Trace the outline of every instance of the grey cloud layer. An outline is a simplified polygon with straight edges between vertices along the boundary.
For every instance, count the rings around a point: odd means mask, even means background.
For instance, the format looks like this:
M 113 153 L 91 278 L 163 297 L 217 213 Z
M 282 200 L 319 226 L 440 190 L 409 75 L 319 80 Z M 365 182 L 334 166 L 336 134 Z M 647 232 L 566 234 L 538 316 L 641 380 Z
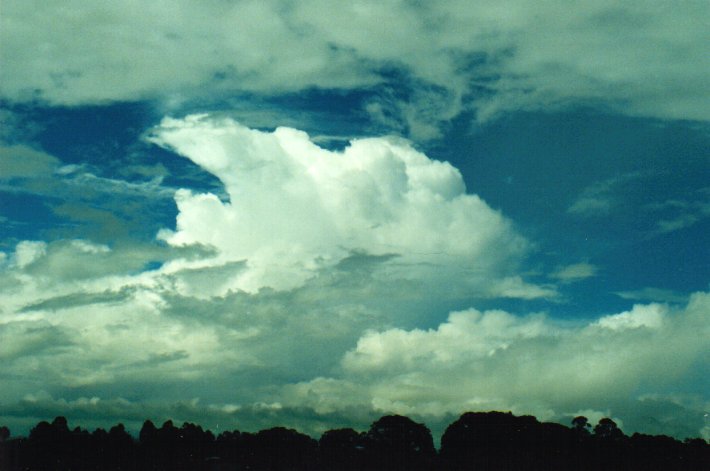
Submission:
M 590 416 L 613 415 L 630 430 L 709 436 L 701 417 L 707 401 L 681 385 L 692 384 L 693 366 L 704 361 L 710 294 L 696 292 L 685 307 L 674 308 L 659 304 L 637 305 L 629 311 L 571 324 L 540 314 L 517 316 L 505 311 L 459 310 L 431 330 L 394 327 L 419 314 L 413 307 L 444 292 L 425 291 L 377 278 L 376 272 L 388 259 L 357 256 L 288 292 L 235 293 L 206 298 L 203 290 L 241 267 L 208 267 L 188 276 L 191 269 L 163 269 L 131 275 L 130 252 L 118 252 L 83 241 L 49 243 L 24 243 L 6 259 L 0 286 L 4 301 L 0 317 L 0 331 L 3 420 L 18 424 L 44 412 L 139 421 L 139 416 L 205 421 L 252 429 L 275 423 L 293 425 L 315 434 L 330 426 L 365 423 L 378 414 L 394 412 L 416 416 L 433 423 L 470 409 L 505 409 L 560 420 L 580 412 Z M 103 274 L 77 276 L 79 267 L 98 263 L 106 269 Z M 663 429 L 643 418 L 650 406 L 656 417 L 665 417 Z M 431 316 L 431 304 L 420 309 Z
M 417 312 L 406 310 L 438 293 L 408 290 L 372 276 L 387 259 L 354 258 L 337 268 L 326 269 L 299 288 L 284 292 L 236 293 L 206 298 L 184 293 L 187 284 L 199 293 L 201 286 L 182 271 L 160 270 L 131 275 L 128 264 L 120 265 L 126 254 L 85 242 L 26 243 L 6 260 L 0 287 L 5 302 L 0 315 L 0 330 L 3 421 L 20 421 L 46 414 L 138 421 L 145 417 L 193 420 L 251 429 L 277 423 L 295 426 L 315 434 L 328 427 L 365 423 L 375 415 L 394 412 L 416 416 L 433 423 L 466 410 L 504 409 L 559 420 L 579 412 L 591 416 L 614 415 L 626 429 L 709 436 L 701 417 L 708 402 L 682 385 L 692 384 L 693 366 L 704 361 L 710 294 L 696 292 L 685 307 L 673 308 L 660 304 L 637 305 L 629 311 L 571 324 L 540 314 L 519 316 L 500 310 L 483 312 L 473 309 L 452 313 L 434 329 L 396 328 Z M 98 262 L 109 268 L 102 276 L 67 277 L 79 266 Z M 240 267 L 204 268 L 205 287 Z M 650 408 L 665 421 L 662 430 L 644 418 Z
M 650 430 L 642 418 L 643 401 L 672 384 L 682 383 L 705 354 L 704 338 L 708 335 L 707 316 L 710 300 L 707 293 L 696 293 L 684 309 L 674 310 L 659 304 L 637 305 L 630 311 L 606 316 L 589 323 L 564 325 L 543 315 L 515 316 L 503 311 L 480 312 L 474 309 L 451 313 L 447 321 L 432 329 L 368 331 L 359 339 L 356 347 L 342 357 L 342 379 L 320 378 L 286 388 L 295 402 L 326 412 L 340 407 L 337 391 L 349 391 L 353 401 L 379 410 L 436 417 L 465 410 L 511 410 L 556 419 L 581 413 L 591 416 L 617 413 L 633 427 Z M 708 436 L 710 429 L 701 419 L 707 404 L 702 397 L 665 397 L 657 393 L 655 400 L 673 402 L 692 416 L 697 428 L 693 433 Z M 666 425 L 677 432 L 684 423 L 670 421 Z
M 319 0 L 300 1 L 179 2 L 152 2 L 140 5 L 127 1 L 101 2 L 61 1 L 37 2 L 11 1 L 4 4 L 2 19 L 3 66 L 0 77 L 0 92 L 6 99 L 24 101 L 38 98 L 57 104 L 80 104 L 160 98 L 167 104 L 201 96 L 207 88 L 212 96 L 239 90 L 270 94 L 303 90 L 310 87 L 360 89 L 388 82 L 392 70 L 418 84 L 413 95 L 405 99 L 383 96 L 366 107 L 375 120 L 384 118 L 383 109 L 409 125 L 411 135 L 436 136 L 432 123 L 453 117 L 466 107 L 473 107 L 481 120 L 510 110 L 558 107 L 573 104 L 601 104 L 633 115 L 696 120 L 708 120 L 708 78 L 705 46 L 710 39 L 704 21 L 710 11 L 706 1 L 685 1 L 681 3 L 593 1 L 578 3 L 572 9 L 566 1 L 517 1 L 367 2 L 337 3 Z

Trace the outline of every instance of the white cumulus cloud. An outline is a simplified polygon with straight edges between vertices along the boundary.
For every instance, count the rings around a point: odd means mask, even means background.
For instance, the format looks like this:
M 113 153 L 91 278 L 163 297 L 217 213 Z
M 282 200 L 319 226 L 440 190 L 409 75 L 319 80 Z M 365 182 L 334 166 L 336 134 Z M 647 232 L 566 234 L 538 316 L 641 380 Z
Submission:
M 306 403 L 323 410 L 367 404 L 383 412 L 440 417 L 466 410 L 512 410 L 518 413 L 532 413 L 542 418 L 560 418 L 585 408 L 595 408 L 615 414 L 642 429 L 643 402 L 651 393 L 662 399 L 665 392 L 693 375 L 693 368 L 706 363 L 710 294 L 695 293 L 685 308 L 674 310 L 659 304 L 638 305 L 628 312 L 610 315 L 589 323 L 565 324 L 541 314 L 518 316 L 499 310 L 481 312 L 474 309 L 451 313 L 447 320 L 434 329 L 391 329 L 366 332 L 342 358 L 340 375 L 333 378 L 320 378 L 290 386 L 285 390 L 295 403 Z M 700 416 L 704 404 L 689 397 L 675 400 L 679 408 Z M 348 398 L 332 394 L 338 390 L 351 391 Z M 656 413 L 663 417 L 668 411 L 665 406 Z M 673 423 L 666 426 L 684 428 L 682 423 Z M 699 427 L 690 433 L 701 435 Z
M 18 243 L 15 250 L 14 259 L 15 263 L 19 268 L 23 268 L 31 264 L 46 254 L 46 243 L 39 241 L 23 241 Z

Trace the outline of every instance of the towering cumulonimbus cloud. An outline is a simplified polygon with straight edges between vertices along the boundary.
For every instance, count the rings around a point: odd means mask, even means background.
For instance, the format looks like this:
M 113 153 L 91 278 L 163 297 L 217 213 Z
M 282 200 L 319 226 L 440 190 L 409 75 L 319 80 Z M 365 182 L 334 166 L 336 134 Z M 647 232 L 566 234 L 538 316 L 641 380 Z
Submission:
M 217 248 L 215 263 L 244 261 L 246 265 L 233 279 L 231 289 L 253 292 L 263 287 L 287 289 L 299 286 L 323 267 L 331 267 L 355 253 L 395 257 L 388 269 L 404 278 L 429 278 L 438 272 L 471 280 L 487 277 L 500 280 L 500 293 L 517 297 L 551 295 L 549 291 L 527 284 L 519 278 L 505 277 L 528 249 L 527 242 L 514 231 L 509 221 L 476 196 L 467 193 L 460 173 L 448 163 L 431 160 L 402 139 L 378 138 L 355 140 L 341 152 L 329 151 L 314 144 L 306 133 L 288 128 L 265 132 L 249 129 L 231 120 L 194 115 L 181 119 L 165 119 L 153 132 L 150 141 L 179 153 L 214 175 L 223 183 L 228 199 L 224 201 L 214 194 L 179 190 L 175 197 L 179 213 L 175 231 L 163 231 L 160 236 L 173 246 L 200 244 Z

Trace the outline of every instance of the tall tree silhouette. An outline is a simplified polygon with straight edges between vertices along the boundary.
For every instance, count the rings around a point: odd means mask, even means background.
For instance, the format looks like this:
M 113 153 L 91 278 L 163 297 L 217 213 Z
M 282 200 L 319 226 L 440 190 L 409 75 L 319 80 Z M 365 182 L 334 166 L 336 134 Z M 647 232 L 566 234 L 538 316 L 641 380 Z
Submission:
M 390 415 L 381 418 L 373 423 L 365 437 L 364 444 L 368 469 L 387 470 L 427 470 L 432 468 L 436 455 L 431 433 L 425 425 L 413 421 L 409 418 L 398 415 Z
M 365 464 L 364 457 L 364 446 L 365 434 L 356 431 L 350 428 L 330 430 L 323 433 L 319 441 L 319 449 L 320 461 L 322 469 L 344 470 L 344 471 L 364 469 Z
M 588 420 L 586 416 L 578 416 L 572 419 L 572 423 L 573 429 L 576 433 L 580 435 L 587 436 L 590 434 L 591 425 Z
M 11 448 L 12 444 L 8 443 L 11 433 L 9 428 L 5 426 L 0 426 L 0 470 L 10 469 L 11 464 L 10 460 Z
M 266 470 L 282 470 L 286 469 L 297 470 L 315 470 L 317 466 L 317 442 L 309 436 L 300 433 L 295 430 L 282 427 L 274 427 L 257 433 L 251 442 L 252 459 L 249 463 L 249 469 Z
M 619 429 L 616 423 L 612 419 L 608 418 L 602 418 L 594 428 L 594 436 L 601 439 L 612 440 L 617 440 L 623 438 L 624 436 L 623 432 Z
M 574 440 L 571 430 L 559 424 L 542 424 L 531 416 L 516 417 L 510 413 L 497 412 L 479 413 L 470 412 L 464 414 L 447 428 L 442 437 L 440 455 L 443 469 L 459 470 L 482 469 L 555 469 L 565 467 L 569 461 L 569 450 Z

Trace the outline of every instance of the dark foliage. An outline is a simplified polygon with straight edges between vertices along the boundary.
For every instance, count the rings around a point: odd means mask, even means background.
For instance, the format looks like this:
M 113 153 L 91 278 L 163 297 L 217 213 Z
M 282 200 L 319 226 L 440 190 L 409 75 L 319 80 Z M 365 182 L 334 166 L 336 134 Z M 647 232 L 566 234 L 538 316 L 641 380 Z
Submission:
M 7 427 L 0 427 L 0 471 L 33 470 L 73 471 L 94 470 L 136 470 L 140 471 L 177 470 L 217 471 L 226 470 L 481 470 L 710 470 L 710 446 L 704 439 L 689 439 L 682 442 L 670 437 L 638 434 L 627 437 L 610 418 L 603 418 L 593 429 L 585 417 L 574 417 L 571 428 L 555 423 L 542 423 L 532 416 L 515 416 L 510 413 L 494 412 L 480 413 L 468 412 L 449 426 L 442 437 L 440 453 L 436 452 L 429 428 L 401 415 L 385 416 L 374 422 L 367 432 L 361 433 L 351 429 L 328 430 L 317 441 L 292 429 L 277 427 L 254 433 L 228 431 L 217 436 L 190 422 L 178 427 L 168 420 L 159 429 L 149 419 L 145 422 L 136 441 L 120 423 L 107 430 L 98 429 L 91 433 L 78 427 L 71 430 L 64 416 L 38 423 L 26 438 L 12 438 Z
M 432 469 L 436 455 L 432 437 L 430 431 L 425 425 L 417 423 L 406 417 L 395 415 L 383 417 L 372 424 L 363 441 L 367 469 L 376 470 L 427 470 Z
M 448 427 L 442 437 L 441 446 L 441 461 L 447 469 L 463 470 L 468 469 L 542 469 L 559 468 L 565 458 L 565 452 L 573 446 L 571 435 L 566 427 L 540 423 L 532 416 L 517 417 L 509 413 L 492 412 L 488 413 L 466 413 Z
M 323 469 L 329 469 L 347 471 L 351 471 L 365 469 L 366 456 L 365 453 L 365 434 L 356 431 L 350 428 L 325 431 L 319 441 L 319 452 L 320 462 Z

